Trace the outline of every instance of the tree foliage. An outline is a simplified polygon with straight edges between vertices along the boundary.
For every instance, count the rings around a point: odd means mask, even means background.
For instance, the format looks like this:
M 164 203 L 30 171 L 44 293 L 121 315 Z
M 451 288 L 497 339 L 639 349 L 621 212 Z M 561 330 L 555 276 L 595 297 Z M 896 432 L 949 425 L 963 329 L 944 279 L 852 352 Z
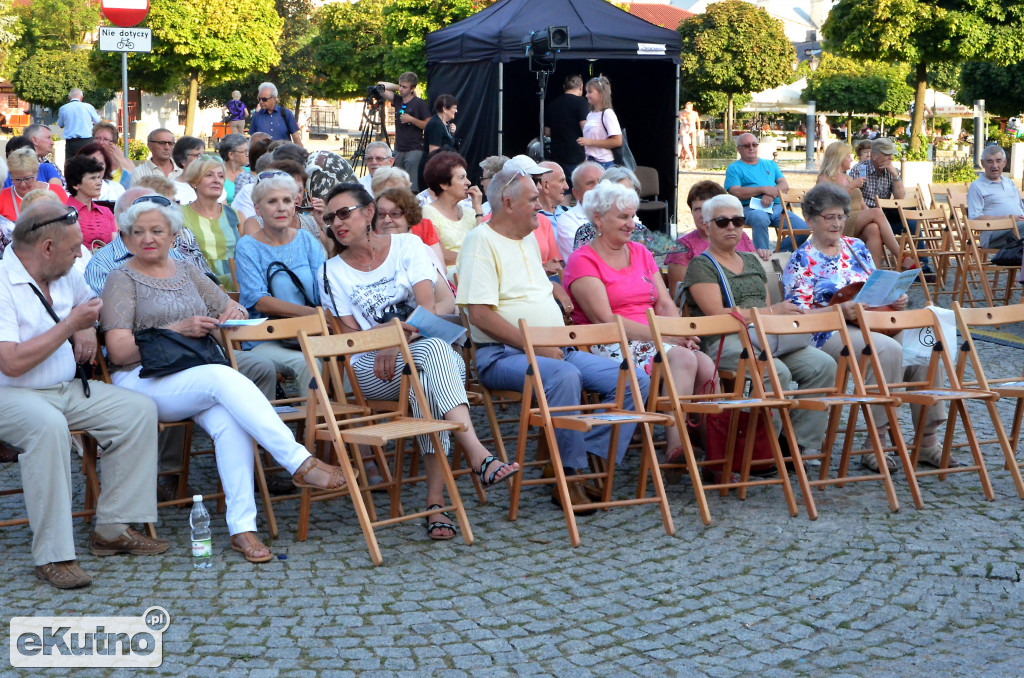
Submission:
M 322 90 L 326 96 L 344 96 L 365 91 L 366 87 L 380 80 L 395 80 L 401 72 L 412 71 L 423 77 L 426 69 L 425 39 L 428 33 L 465 19 L 490 4 L 491 0 L 360 0 L 354 3 L 331 3 L 322 8 L 315 18 L 317 33 L 311 44 L 314 59 L 324 77 Z
M 95 31 L 101 17 L 100 2 L 84 2 L 80 0 L 32 0 L 32 2 L 20 3 L 15 11 L 25 29 L 21 37 L 20 46 L 29 56 L 39 50 L 70 50 L 71 46 L 85 44 L 86 36 Z
M 826 49 L 855 58 L 910 63 L 913 67 L 916 86 L 912 144 L 916 149 L 922 124 L 928 65 L 943 62 L 955 62 L 974 59 L 1004 64 L 1020 61 L 1024 54 L 1024 0 L 944 0 L 940 2 L 921 2 L 917 0 L 840 0 L 832 8 L 822 30 Z
M 969 62 L 962 64 L 960 72 L 960 85 L 955 98 L 962 104 L 972 106 L 975 99 L 985 99 L 985 111 L 1000 116 L 1016 116 L 1024 112 L 1024 62 L 1006 66 L 1002 66 L 981 62 Z
M 186 123 L 186 134 L 190 133 L 200 83 L 210 85 L 243 78 L 254 72 L 265 71 L 280 61 L 278 46 L 282 31 L 283 21 L 276 11 L 273 0 L 235 0 L 227 12 L 220 4 L 190 0 L 162 0 L 151 5 L 150 13 L 143 25 L 153 29 L 153 52 L 146 54 L 130 54 L 128 60 L 131 82 L 152 93 L 166 93 L 185 81 L 189 86 L 188 116 Z M 106 84 L 118 82 L 120 56 L 96 52 L 92 64 Z
M 49 50 L 41 50 L 19 63 L 12 82 L 17 95 L 27 101 L 49 108 L 54 111 L 66 102 L 69 91 L 76 87 L 82 89 L 85 101 L 97 107 L 101 107 L 115 95 L 114 90 L 97 84 L 95 76 L 89 71 L 89 56 L 87 51 L 79 50 L 70 52 Z
M 887 116 L 907 113 L 913 99 L 913 89 L 905 82 L 910 69 L 905 66 L 896 66 L 875 62 L 855 60 L 825 53 L 817 70 L 807 76 L 807 86 L 802 95 L 804 101 L 814 100 L 818 110 L 854 113 L 876 113 Z
M 794 49 L 785 34 L 781 23 L 759 7 L 742 0 L 727 0 L 708 5 L 705 12 L 680 23 L 678 30 L 682 38 L 681 77 L 683 86 L 690 91 L 712 90 L 725 93 L 731 101 L 736 94 L 762 91 L 788 83 L 792 72 L 791 66 L 796 59 Z

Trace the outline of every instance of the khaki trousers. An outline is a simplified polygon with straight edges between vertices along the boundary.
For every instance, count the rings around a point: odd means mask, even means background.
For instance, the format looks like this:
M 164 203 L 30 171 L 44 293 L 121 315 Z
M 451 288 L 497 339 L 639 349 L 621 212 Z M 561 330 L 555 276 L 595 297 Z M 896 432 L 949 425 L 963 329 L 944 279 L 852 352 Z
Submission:
M 0 438 L 24 450 L 19 459 L 25 500 L 32 534 L 32 556 L 36 565 L 76 559 L 71 515 L 72 481 L 70 460 L 71 448 L 70 429 L 85 429 L 97 440 L 101 455 L 101 494 L 98 500 L 96 524 L 154 522 L 156 518 L 156 453 L 157 409 L 150 398 L 102 382 L 90 381 L 91 397 L 86 399 L 80 381 L 74 380 L 43 389 L 0 387 Z

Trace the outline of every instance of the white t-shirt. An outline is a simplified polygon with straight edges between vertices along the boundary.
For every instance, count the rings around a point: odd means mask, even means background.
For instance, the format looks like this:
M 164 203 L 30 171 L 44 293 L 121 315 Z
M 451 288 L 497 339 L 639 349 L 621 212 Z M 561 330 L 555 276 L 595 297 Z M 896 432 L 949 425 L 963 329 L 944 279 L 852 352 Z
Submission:
M 589 222 L 582 206 L 582 202 L 578 202 L 575 206 L 559 215 L 554 222 L 555 235 L 562 261 L 567 261 L 574 250 L 575 235 L 579 228 Z
M 587 116 L 583 131 L 583 136 L 588 139 L 603 140 L 613 136 L 621 135 L 621 128 L 616 115 L 612 109 L 608 108 L 600 112 L 590 112 Z M 587 157 L 600 162 L 611 162 L 614 158 L 612 150 L 589 145 L 585 149 Z
M 338 317 L 353 316 L 361 329 L 369 329 L 389 321 L 392 314 L 398 313 L 403 320 L 416 308 L 416 301 L 412 286 L 425 280 L 435 283 L 437 272 L 424 250 L 423 242 L 414 234 L 392 234 L 389 252 L 383 263 L 369 273 L 351 267 L 338 256 L 333 257 L 325 263 L 327 286 L 324 285 L 325 274 L 318 275 L 322 304 Z

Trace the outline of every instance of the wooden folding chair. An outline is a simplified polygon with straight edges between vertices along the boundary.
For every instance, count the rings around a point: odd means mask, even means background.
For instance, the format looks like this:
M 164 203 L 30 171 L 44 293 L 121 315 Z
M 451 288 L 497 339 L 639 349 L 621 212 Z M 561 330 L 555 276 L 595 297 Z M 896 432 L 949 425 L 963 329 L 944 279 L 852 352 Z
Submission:
M 937 206 L 931 209 L 899 209 L 904 229 L 899 239 L 903 256 L 910 256 L 920 269 L 922 257 L 931 257 L 936 278 L 931 295 L 936 301 L 942 294 L 955 295 L 955 284 L 948 292 L 944 291 L 946 275 L 954 263 L 957 267 L 957 276 L 961 271 L 964 253 L 958 246 L 951 226 L 945 211 Z M 917 236 L 911 236 L 909 232 L 909 221 L 917 221 Z
M 539 428 L 549 451 L 554 473 L 554 478 L 525 479 L 522 472 L 513 477 L 510 499 L 509 519 L 515 521 L 518 516 L 520 494 L 524 485 L 557 485 L 572 545 L 579 546 L 580 540 L 576 522 L 575 511 L 654 503 L 659 504 L 666 533 L 672 536 L 675 530 L 651 434 L 651 424 L 672 425 L 672 419 L 664 415 L 644 412 L 643 398 L 634 369 L 621 319 L 617 317 L 615 323 L 558 327 L 531 327 L 521 318 L 519 324 L 529 365 L 525 378 L 522 396 L 521 421 L 517 444 L 517 460 L 522 469 L 544 465 L 547 461 L 526 462 L 527 437 L 530 426 Z M 592 345 L 620 343 L 624 354 L 619 370 L 615 400 L 611 402 L 551 407 L 548 403 L 535 349 L 546 347 L 572 347 L 589 349 Z M 639 492 L 634 499 L 612 500 L 611 496 L 615 470 L 617 444 L 620 428 L 623 424 L 636 424 L 641 438 L 642 473 L 650 472 L 655 496 L 648 497 Z M 565 474 L 555 434 L 556 428 L 588 433 L 596 426 L 611 426 L 608 455 L 603 470 L 569 476 Z M 581 483 L 596 479 L 601 483 L 602 501 L 575 507 L 569 497 L 568 482 Z M 635 410 L 623 409 L 627 387 L 633 399 Z M 535 398 L 537 406 L 530 407 Z
M 946 346 L 940 324 L 935 315 L 928 309 L 901 311 L 867 311 L 859 303 L 856 308 L 858 321 L 866 346 L 867 359 L 873 368 L 876 384 L 867 384 L 867 392 L 895 398 L 896 402 L 886 406 L 890 411 L 890 423 L 898 420 L 896 409 L 904 403 L 929 408 L 943 402 L 949 407 L 944 439 L 940 468 L 923 470 L 916 467 L 924 433 L 924 425 L 917 425 L 913 441 L 911 459 L 913 470 L 907 478 L 936 475 L 943 481 L 949 473 L 977 472 L 985 497 L 990 501 L 994 499 L 988 474 L 967 405 L 968 400 L 982 401 L 999 399 L 995 392 L 963 388 L 960 384 L 951 354 L 955 347 Z M 887 383 L 882 368 L 872 332 L 893 333 L 926 328 L 934 339 L 925 379 L 921 381 Z M 974 464 L 952 468 L 948 467 L 950 451 L 956 427 L 955 420 L 957 413 L 961 417 L 965 434 L 974 459 Z M 941 375 L 943 369 L 949 382 L 949 387 L 936 386 Z M 925 422 L 927 411 L 923 408 L 918 421 Z M 907 389 L 897 392 L 893 389 Z
M 1013 294 L 1013 287 L 1016 277 L 1020 270 L 1020 265 L 1002 266 L 991 263 L 990 259 L 999 249 L 983 247 L 981 243 L 983 234 L 996 233 L 1011 229 L 1016 233 L 1016 224 L 1013 217 L 990 217 L 974 220 L 968 219 L 965 223 L 964 232 L 967 242 L 967 248 L 965 258 L 965 272 L 970 274 L 979 282 L 987 307 L 995 307 L 995 295 L 994 290 L 999 284 L 1000 275 L 1006 274 L 1002 304 L 1009 304 Z M 956 300 L 963 304 L 966 297 L 973 307 L 975 300 L 968 290 L 969 277 L 965 275 L 960 278 L 961 285 Z
M 791 189 L 780 192 L 780 198 L 782 205 L 781 226 L 777 235 L 776 252 L 781 251 L 781 243 L 787 235 L 790 239 L 791 250 L 795 252 L 798 247 L 797 240 L 798 235 L 810 236 L 810 228 L 795 229 L 789 216 L 790 211 L 798 210 L 802 213 L 802 201 L 806 191 L 802 189 Z
M 323 336 L 329 333 L 323 310 L 319 308 L 315 314 L 291 318 L 268 320 L 258 325 L 222 328 L 222 338 L 231 366 L 237 370 L 237 352 L 242 350 L 242 344 L 250 342 L 284 341 L 297 339 L 299 331 L 304 331 L 309 336 Z M 272 502 L 313 496 L 311 490 L 296 488 L 296 494 L 270 496 L 266 478 L 267 471 L 280 471 L 281 467 L 272 462 L 265 466 L 258 443 L 254 440 L 253 445 L 255 460 L 255 478 L 267 515 L 268 530 L 271 537 L 276 538 L 279 532 Z M 306 406 L 310 399 L 310 384 L 299 384 L 300 396 L 270 400 L 271 404 L 285 425 L 295 425 L 309 447 L 306 431 L 307 410 Z M 334 416 L 366 413 L 366 409 L 353 405 L 334 403 Z M 300 512 L 297 540 L 302 541 L 306 538 L 309 517 L 308 510 Z M 329 497 L 329 493 L 317 493 L 314 499 L 319 500 Z M 315 409 L 316 422 L 322 421 L 322 410 Z
M 814 505 L 810 487 L 842 486 L 849 482 L 881 481 L 886 493 L 890 509 L 895 512 L 900 509 L 892 479 L 885 461 L 885 448 L 880 439 L 871 410 L 872 406 L 892 407 L 899 402 L 890 396 L 868 394 L 842 311 L 838 306 L 826 312 L 795 316 L 779 316 L 762 314 L 758 309 L 753 309 L 753 320 L 759 343 L 764 348 L 759 352 L 757 363 L 760 370 L 766 371 L 771 388 L 768 396 L 790 399 L 795 409 L 829 412 L 826 434 L 819 454 L 804 456 L 800 451 L 793 431 L 790 412 L 783 413 L 783 424 L 792 455 L 796 460 L 795 469 L 809 512 Z M 792 389 L 782 384 L 771 355 L 769 336 L 830 332 L 838 332 L 844 348 L 838 357 L 835 381 L 831 386 L 817 389 L 805 388 Z M 890 429 L 893 433 L 897 452 L 908 475 L 911 493 L 916 507 L 921 508 L 921 501 L 909 457 L 898 428 L 898 419 L 890 418 Z M 879 471 L 874 474 L 850 476 L 848 472 L 851 456 L 874 454 Z M 850 407 L 837 476 L 830 477 L 832 450 L 837 438 L 844 410 Z M 870 448 L 863 450 L 853 450 L 857 412 L 864 414 Z M 815 480 L 808 480 L 804 463 L 812 458 L 820 461 L 819 477 Z
M 388 325 L 366 331 L 328 336 L 308 336 L 303 330 L 298 332 L 299 341 L 315 383 L 317 415 L 313 414 L 313 399 L 307 403 L 307 430 L 314 430 L 315 440 L 328 442 L 332 447 L 347 483 L 344 489 L 327 491 L 335 495 L 346 494 L 351 498 L 374 565 L 380 565 L 383 561 L 375 532 L 377 527 L 424 518 L 434 513 L 453 510 L 467 546 L 475 540 L 439 435 L 443 431 L 451 432 L 464 430 L 463 424 L 433 419 L 400 322 L 395 318 Z M 400 351 L 405 365 L 401 375 L 400 392 L 395 410 L 368 414 L 335 416 L 335 403 L 324 375 L 329 373 L 330 383 L 340 386 L 342 363 L 349 364 L 354 355 L 393 347 Z M 404 459 L 404 446 L 407 439 L 422 435 L 428 436 L 439 463 L 449 499 L 449 505 L 405 515 L 395 498 L 404 483 L 401 477 Z M 346 446 L 361 464 L 359 445 L 382 448 L 396 441 L 395 469 L 388 488 L 392 503 L 391 518 L 375 520 L 366 506 L 370 494 L 357 490 L 357 479 Z M 422 405 L 419 417 L 409 416 L 409 390 Z M 360 408 L 366 406 L 357 381 L 350 372 L 351 385 Z M 323 416 L 324 423 L 314 423 L 314 416 Z M 348 405 L 341 389 L 342 405 Z
M 100 492 L 99 477 L 97 469 L 98 449 L 97 442 L 87 431 L 73 429 L 68 432 L 72 436 L 81 436 L 84 444 L 81 462 L 81 468 L 85 481 L 83 509 L 71 512 L 72 518 L 84 518 L 84 522 L 88 523 L 95 514 L 95 507 Z M 23 495 L 25 491 L 21 485 L 20 471 L 18 478 L 14 478 L 13 470 L 18 462 L 13 462 L 6 464 L 0 464 L 0 468 L 4 468 L 4 473 L 9 475 L 12 484 L 16 483 L 19 486 L 0 490 L 0 497 Z M 28 524 L 29 520 L 27 516 L 15 518 L 6 518 L 0 521 L 0 528 Z
M 917 235 L 911 233 L 910 225 L 905 214 L 905 210 L 919 210 L 917 199 L 906 197 L 901 199 L 877 199 L 877 206 L 882 209 L 896 209 L 900 217 L 903 232 L 899 234 L 898 241 L 902 250 L 898 259 L 901 263 L 907 256 L 913 259 L 918 270 L 918 279 L 916 283 L 920 286 L 926 300 L 926 305 L 932 305 L 932 300 L 928 287 L 928 283 L 924 276 L 918 252 L 918 247 L 916 243 L 920 240 Z
M 1015 376 L 988 378 L 974 344 L 971 328 L 993 328 L 1014 324 L 1024 326 L 1024 303 L 991 308 L 964 308 L 955 301 L 953 306 L 960 332 L 963 338 L 957 360 L 957 378 L 963 388 L 997 393 L 1000 398 L 1016 399 L 1009 438 L 1006 433 L 994 399 L 984 400 L 997 437 L 978 441 L 979 445 L 998 443 L 1003 451 L 1006 462 L 1005 467 L 1010 473 L 1020 498 L 1024 500 L 1024 482 L 1016 455 L 1024 417 L 1024 368 Z M 973 381 L 966 377 L 966 368 L 969 362 L 973 373 Z M 963 447 L 962 442 L 951 447 Z
M 689 474 L 703 525 L 710 525 L 711 519 L 706 493 L 717 489 L 723 497 L 734 488 L 743 500 L 749 487 L 781 485 L 790 515 L 796 517 L 798 510 L 777 436 L 769 436 L 773 454 L 773 462 L 778 474 L 776 478 L 751 478 L 751 467 L 767 463 L 752 461 L 754 435 L 748 435 L 744 449 L 735 450 L 741 412 L 748 414 L 748 431 L 755 431 L 758 421 L 764 421 L 767 429 L 773 431 L 770 410 L 786 410 L 793 405 L 784 399 L 766 397 L 762 382 L 759 378 L 745 325 L 732 315 L 680 318 L 658 316 L 649 308 L 648 321 L 658 353 L 653 365 L 648 406 L 650 412 L 669 412 L 679 432 L 684 452 L 684 464 L 662 464 L 662 469 L 685 469 Z M 722 372 L 723 389 L 717 392 L 680 395 L 669 366 L 665 337 L 690 336 L 703 338 L 736 334 L 743 345 L 736 371 Z M 723 459 L 696 461 L 687 421 L 690 416 L 718 415 L 730 412 L 729 432 Z M 735 454 L 741 454 L 742 462 L 739 481 L 732 481 Z M 721 482 L 705 484 L 701 475 L 704 469 L 717 473 Z M 814 520 L 813 505 L 808 504 L 809 516 Z

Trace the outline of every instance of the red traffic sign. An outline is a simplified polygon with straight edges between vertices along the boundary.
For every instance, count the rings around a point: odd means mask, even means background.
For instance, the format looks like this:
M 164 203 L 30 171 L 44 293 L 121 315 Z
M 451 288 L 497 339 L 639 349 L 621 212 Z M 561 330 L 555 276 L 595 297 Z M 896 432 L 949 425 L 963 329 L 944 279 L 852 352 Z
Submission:
M 101 0 L 101 10 L 104 16 L 114 25 L 122 27 L 134 27 L 145 19 L 149 10 L 149 0 Z

